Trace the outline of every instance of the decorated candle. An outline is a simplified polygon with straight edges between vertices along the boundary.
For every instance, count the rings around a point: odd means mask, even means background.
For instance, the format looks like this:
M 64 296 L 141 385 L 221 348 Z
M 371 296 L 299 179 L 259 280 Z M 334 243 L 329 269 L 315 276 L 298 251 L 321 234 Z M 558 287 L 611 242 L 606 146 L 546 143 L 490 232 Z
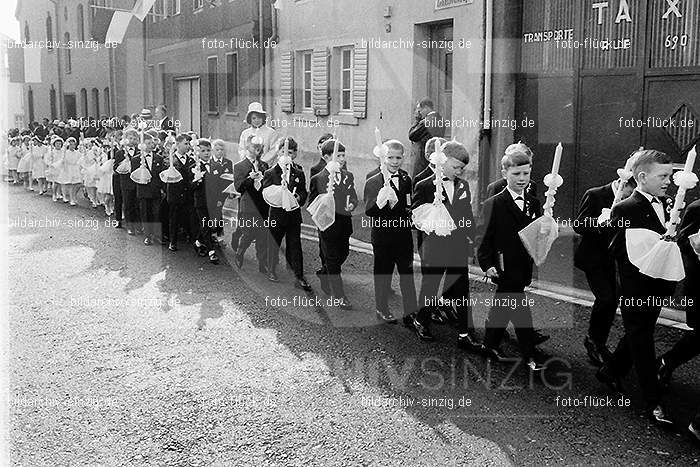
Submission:
M 557 175 L 559 171 L 563 149 L 561 142 L 557 145 L 555 152 L 554 159 L 551 172 L 552 174 Z

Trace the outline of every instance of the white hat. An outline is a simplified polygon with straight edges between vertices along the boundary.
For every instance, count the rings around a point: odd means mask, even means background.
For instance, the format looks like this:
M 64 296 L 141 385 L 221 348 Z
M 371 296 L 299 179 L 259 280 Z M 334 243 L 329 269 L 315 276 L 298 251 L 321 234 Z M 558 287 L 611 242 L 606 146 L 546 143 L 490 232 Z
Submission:
M 146 108 L 143 108 L 139 116 L 143 119 L 148 120 L 152 119 L 152 113 L 150 109 Z
M 70 120 L 69 121 L 69 125 L 72 127 L 78 127 L 78 122 L 76 120 L 72 119 Z
M 245 121 L 250 124 L 250 117 L 252 113 L 256 113 L 262 115 L 265 121 L 267 114 L 263 109 L 261 103 L 257 102 L 251 102 L 248 107 L 248 111 L 246 115 Z

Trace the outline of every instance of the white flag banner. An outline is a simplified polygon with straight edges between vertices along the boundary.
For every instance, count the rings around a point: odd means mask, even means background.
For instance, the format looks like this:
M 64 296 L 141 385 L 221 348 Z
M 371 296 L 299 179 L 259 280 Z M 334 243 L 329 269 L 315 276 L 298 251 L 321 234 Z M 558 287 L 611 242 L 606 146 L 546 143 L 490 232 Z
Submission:
M 113 16 L 105 37 L 105 42 L 122 43 L 123 40 L 130 22 L 133 16 L 131 12 L 116 11 Z
M 24 47 L 24 69 L 25 83 L 42 83 L 41 72 L 41 49 L 32 47 Z
M 142 22 L 143 22 L 148 13 L 153 6 L 156 0 L 138 0 L 135 5 L 131 12 L 135 16 Z

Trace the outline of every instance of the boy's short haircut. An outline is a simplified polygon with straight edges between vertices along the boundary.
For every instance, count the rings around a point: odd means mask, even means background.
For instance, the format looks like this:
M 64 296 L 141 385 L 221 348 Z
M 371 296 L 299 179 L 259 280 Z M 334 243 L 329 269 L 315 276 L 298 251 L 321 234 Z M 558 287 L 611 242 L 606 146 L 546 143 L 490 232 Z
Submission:
M 246 147 L 251 144 L 262 146 L 264 146 L 264 143 L 260 137 L 254 134 L 251 134 L 247 136 L 245 143 Z M 256 138 L 260 140 L 261 141 L 256 143 L 252 140 Z
M 289 137 L 285 138 L 281 139 L 278 145 L 278 150 L 280 150 L 284 148 L 285 143 L 285 139 L 288 141 L 288 150 L 290 150 L 294 151 L 298 150 L 298 144 L 292 137 Z
M 514 167 L 519 167 L 528 165 L 532 165 L 532 157 L 525 153 L 519 151 L 515 151 L 504 155 L 501 161 L 501 166 L 503 170 L 507 170 Z
M 439 137 L 432 137 L 426 142 L 425 147 L 425 155 L 426 159 L 429 159 L 431 154 L 436 151 L 436 146 L 434 145 L 438 144 L 442 145 L 447 141 L 443 138 Z
M 216 139 L 212 141 L 212 147 L 219 146 L 226 147 L 225 141 L 221 139 Z
M 525 144 L 520 141 L 510 145 L 505 149 L 504 154 L 508 155 L 508 154 L 512 153 L 519 152 L 523 153 L 530 157 L 531 159 L 534 158 L 534 154 L 532 150 Z
M 421 99 L 419 102 L 419 107 L 424 108 L 428 108 L 433 109 L 434 107 L 434 103 L 432 99 L 426 97 L 426 98 Z
M 402 154 L 404 154 L 405 150 L 405 148 L 403 144 L 399 141 L 395 139 L 391 139 L 393 140 L 389 140 L 384 143 L 386 145 L 389 150 L 393 150 L 398 151 Z
M 149 132 L 145 132 L 143 135 L 143 140 L 144 142 L 149 140 L 153 141 L 155 139 L 153 135 L 150 133 Z
M 326 142 L 327 141 L 333 138 L 333 135 L 329 133 L 325 133 L 327 134 L 323 134 L 319 139 L 317 143 L 317 146 L 319 146 Z
M 180 134 L 179 134 L 175 137 L 175 141 L 178 143 L 185 141 L 185 142 L 189 142 L 191 141 L 191 137 L 188 134 L 182 133 Z
M 197 145 L 200 147 L 207 147 L 211 148 L 212 145 L 210 140 L 206 138 L 201 138 L 197 141 Z
M 468 152 L 464 145 L 456 141 L 449 141 L 443 145 L 443 153 L 449 158 L 453 158 L 465 164 L 465 165 L 469 163 L 470 157 Z
M 635 178 L 638 176 L 640 172 L 647 172 L 653 163 L 662 164 L 671 164 L 672 160 L 667 154 L 657 150 L 649 149 L 651 150 L 643 150 L 637 152 L 632 166 L 632 170 Z
M 123 136 L 126 137 L 132 135 L 136 137 L 139 137 L 139 134 L 137 130 L 133 128 L 129 128 L 125 130 L 124 129 Z
M 331 156 L 333 153 L 336 139 L 329 139 L 322 144 L 321 151 L 322 156 Z M 338 152 L 345 152 L 346 148 L 342 143 L 338 143 Z

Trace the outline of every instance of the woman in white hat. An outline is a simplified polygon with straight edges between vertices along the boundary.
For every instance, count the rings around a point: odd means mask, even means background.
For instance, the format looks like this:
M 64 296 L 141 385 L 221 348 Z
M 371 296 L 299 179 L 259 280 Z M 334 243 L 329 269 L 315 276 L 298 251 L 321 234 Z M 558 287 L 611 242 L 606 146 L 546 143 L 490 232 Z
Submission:
M 239 147 L 238 151 L 241 159 L 246 158 L 246 141 L 252 135 L 259 137 L 263 140 L 263 154 L 261 159 L 271 165 L 276 157 L 276 150 L 277 132 L 267 125 L 267 113 L 263 110 L 262 105 L 258 102 L 253 102 L 249 104 L 245 121 L 252 126 L 242 131 L 239 140 Z

